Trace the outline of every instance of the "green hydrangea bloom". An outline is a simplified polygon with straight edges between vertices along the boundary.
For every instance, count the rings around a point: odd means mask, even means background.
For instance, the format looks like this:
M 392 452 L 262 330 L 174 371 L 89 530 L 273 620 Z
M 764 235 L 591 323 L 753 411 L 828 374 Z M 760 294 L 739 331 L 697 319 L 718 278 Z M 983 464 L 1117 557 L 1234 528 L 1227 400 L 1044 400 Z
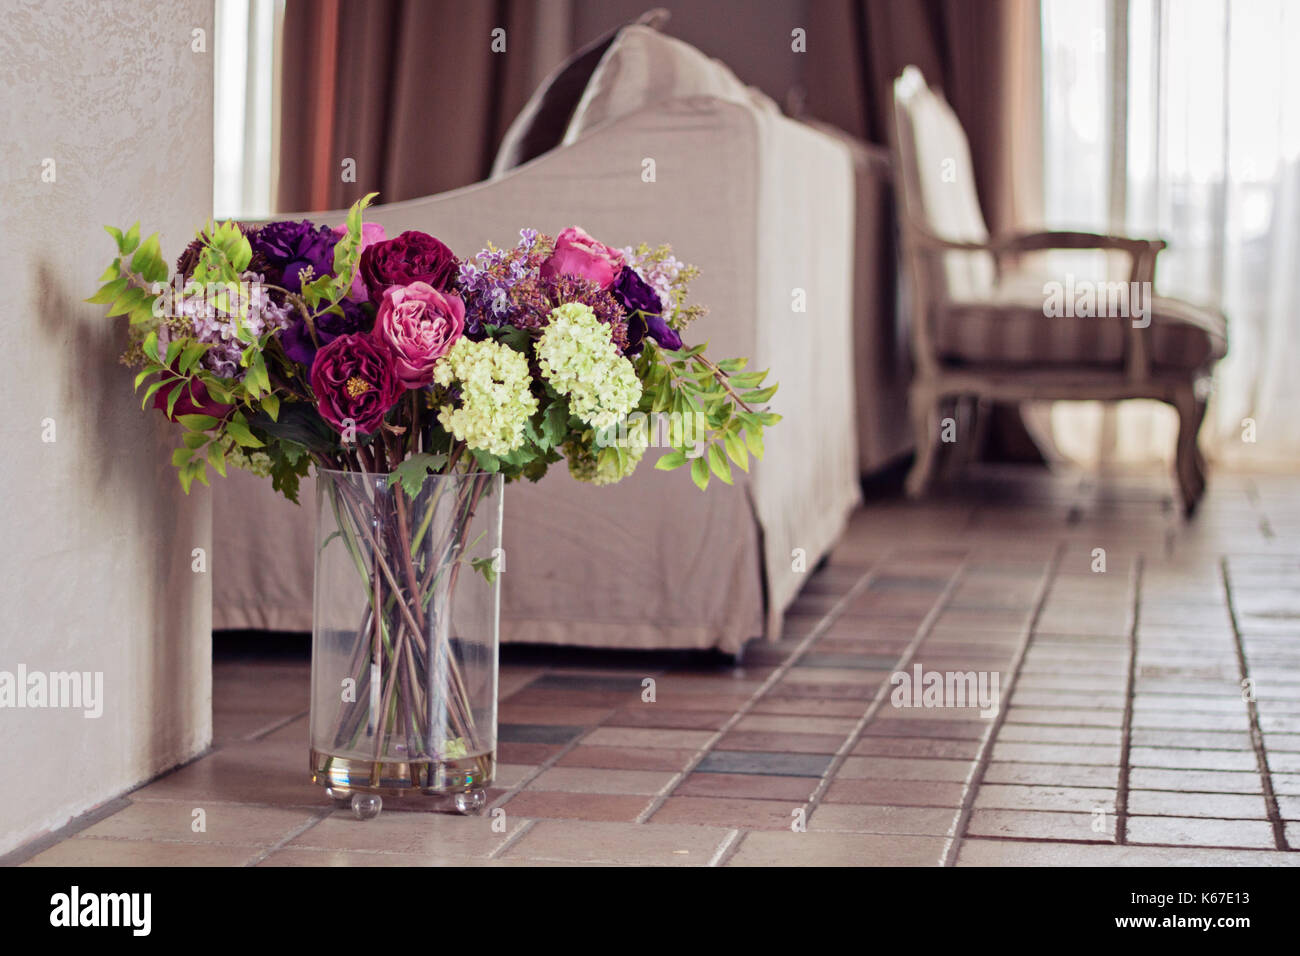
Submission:
M 578 480 L 596 485 L 606 485 L 616 483 L 629 475 L 636 469 L 648 446 L 648 429 L 643 421 L 628 428 L 624 436 L 616 438 L 625 454 L 620 456 L 613 446 L 601 447 L 597 445 L 593 431 L 585 431 L 580 439 L 565 443 L 561 449 L 566 456 L 571 476 Z
M 443 427 L 470 448 L 498 456 L 505 456 L 524 443 L 524 423 L 538 409 L 537 399 L 530 393 L 531 378 L 526 357 L 508 346 L 491 340 L 475 342 L 461 337 L 434 368 L 434 382 L 445 387 L 457 382 L 462 390 L 460 407 L 445 403 L 438 411 L 438 420 Z
M 268 454 L 261 452 L 246 453 L 238 444 L 231 440 L 225 452 L 226 461 L 228 465 L 247 471 L 258 477 L 268 477 L 271 473 L 272 462 Z
M 574 302 L 555 307 L 550 314 L 551 320 L 535 346 L 541 373 L 557 391 L 568 396 L 570 412 L 595 429 L 606 428 L 615 424 L 635 408 L 641 397 L 642 385 L 630 361 L 619 353 L 611 338 L 609 327 L 600 322 L 589 306 Z

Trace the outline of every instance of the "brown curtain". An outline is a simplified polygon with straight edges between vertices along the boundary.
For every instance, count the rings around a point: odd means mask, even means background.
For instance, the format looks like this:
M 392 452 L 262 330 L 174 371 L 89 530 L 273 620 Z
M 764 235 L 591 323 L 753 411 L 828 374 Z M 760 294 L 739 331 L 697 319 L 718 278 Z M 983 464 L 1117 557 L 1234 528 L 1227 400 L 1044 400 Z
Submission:
M 969 140 L 980 200 L 990 231 L 995 234 L 1038 225 L 1041 220 L 1041 143 L 1040 12 L 1038 0 L 817 0 L 808 4 L 809 46 L 803 74 L 803 108 L 809 115 L 835 124 L 869 142 L 888 146 L 893 82 L 906 65 L 917 65 L 931 86 L 941 89 L 962 122 Z M 996 459 L 1043 461 L 1014 406 L 995 408 L 984 457 Z M 882 254 L 896 256 L 891 240 Z
M 565 4 L 516 0 L 289 0 L 285 9 L 278 209 L 286 212 L 342 208 L 371 191 L 380 192 L 379 202 L 391 202 L 445 191 L 486 178 L 504 132 L 543 76 L 567 51 L 569 40 Z M 504 29 L 505 52 L 493 51 L 493 30 Z M 356 181 L 347 181 L 350 167 Z

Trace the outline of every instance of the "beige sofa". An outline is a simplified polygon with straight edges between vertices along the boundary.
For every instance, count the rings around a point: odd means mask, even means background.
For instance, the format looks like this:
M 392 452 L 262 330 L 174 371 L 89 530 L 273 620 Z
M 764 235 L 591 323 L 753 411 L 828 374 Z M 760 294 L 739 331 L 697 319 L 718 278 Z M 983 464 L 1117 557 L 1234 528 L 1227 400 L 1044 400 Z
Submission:
M 560 465 L 540 484 L 517 483 L 506 490 L 502 641 L 603 647 L 716 649 L 735 654 L 751 637 L 778 637 L 783 614 L 817 561 L 833 546 L 858 498 L 852 342 L 853 160 L 845 144 L 781 116 L 771 102 L 744 88 L 726 68 L 644 26 L 623 29 L 601 59 L 560 146 L 490 181 L 436 196 L 375 207 L 371 216 L 393 235 L 405 229 L 425 229 L 465 256 L 492 242 L 511 244 L 523 225 L 553 233 L 572 223 L 613 244 L 672 242 L 679 257 L 702 268 L 694 296 L 711 310 L 690 332 L 691 341 L 708 340 L 714 356 L 747 355 L 782 385 L 771 405 L 785 420 L 767 435 L 767 457 L 730 487 L 715 482 L 701 494 L 682 473 L 657 472 L 648 459 L 628 481 L 603 489 L 574 482 Z M 301 509 L 278 499 L 264 482 L 239 473 L 217 487 L 214 526 L 214 627 L 310 630 L 314 486 L 305 482 Z

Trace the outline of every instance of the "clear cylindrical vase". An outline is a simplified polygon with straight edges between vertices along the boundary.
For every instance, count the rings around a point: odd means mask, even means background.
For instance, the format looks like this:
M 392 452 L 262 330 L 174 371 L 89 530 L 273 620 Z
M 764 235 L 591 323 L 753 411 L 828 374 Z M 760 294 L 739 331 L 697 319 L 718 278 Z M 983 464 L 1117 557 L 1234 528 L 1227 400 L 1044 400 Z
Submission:
M 480 808 L 493 778 L 496 746 L 498 641 L 503 481 L 497 474 L 430 475 L 401 482 L 383 474 L 325 471 L 318 472 L 310 737 L 312 778 L 337 800 L 377 809 L 385 798 L 463 812 Z

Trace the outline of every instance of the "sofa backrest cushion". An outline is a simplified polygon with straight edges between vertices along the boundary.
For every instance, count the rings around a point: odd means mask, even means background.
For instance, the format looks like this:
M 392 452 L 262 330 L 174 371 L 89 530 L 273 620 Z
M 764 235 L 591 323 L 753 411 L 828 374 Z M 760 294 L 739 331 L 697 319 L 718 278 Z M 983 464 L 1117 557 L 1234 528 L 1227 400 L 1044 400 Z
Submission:
M 625 24 L 599 37 L 570 56 L 548 76 L 533 94 L 506 132 L 494 160 L 491 176 L 495 178 L 559 146 L 587 86 L 602 58 L 620 32 L 634 23 L 654 32 L 668 20 L 667 11 L 656 8 L 643 14 L 630 24 Z
M 651 105 L 682 98 L 707 97 L 753 106 L 763 106 L 767 98 L 749 89 L 728 67 L 688 44 L 643 26 L 630 26 L 620 31 L 603 55 L 569 123 L 562 142 L 571 143 L 588 130 Z

